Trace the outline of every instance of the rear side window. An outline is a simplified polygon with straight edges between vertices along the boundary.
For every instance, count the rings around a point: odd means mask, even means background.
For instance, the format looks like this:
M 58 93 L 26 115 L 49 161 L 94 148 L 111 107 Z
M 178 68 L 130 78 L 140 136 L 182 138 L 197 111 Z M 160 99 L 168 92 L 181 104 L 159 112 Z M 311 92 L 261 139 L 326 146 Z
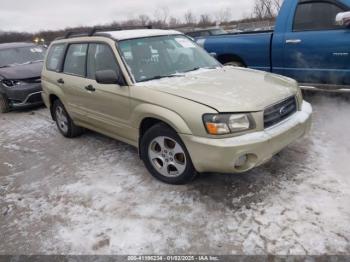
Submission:
M 52 46 L 49 51 L 46 64 L 47 69 L 51 71 L 56 71 L 56 72 L 60 71 L 61 63 L 64 53 L 65 48 L 65 44 L 56 44 Z
M 86 60 L 88 44 L 71 44 L 68 49 L 64 65 L 64 68 L 63 73 L 79 76 L 85 77 L 86 73 Z
M 113 70 L 119 74 L 119 69 L 115 56 L 113 52 L 109 46 L 105 44 L 90 44 L 89 47 L 87 65 L 87 77 L 90 79 L 95 79 L 95 75 L 97 71 L 109 70 Z
M 343 27 L 338 25 L 335 22 L 336 15 L 341 12 L 346 11 L 337 5 L 329 2 L 311 2 L 309 3 L 299 4 L 297 8 L 294 20 L 293 30 L 296 31 L 326 30 L 339 29 Z

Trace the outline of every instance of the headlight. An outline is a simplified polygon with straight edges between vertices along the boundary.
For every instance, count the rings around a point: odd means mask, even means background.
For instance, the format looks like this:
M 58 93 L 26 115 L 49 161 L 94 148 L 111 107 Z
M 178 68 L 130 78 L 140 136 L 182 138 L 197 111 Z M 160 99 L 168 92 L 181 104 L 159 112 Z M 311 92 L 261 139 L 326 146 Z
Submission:
M 223 135 L 227 134 L 240 132 L 248 130 L 253 128 L 254 124 L 251 118 L 248 114 L 207 114 L 203 116 L 204 124 L 208 133 L 212 135 Z
M 4 86 L 8 87 L 12 87 L 20 85 L 22 85 L 24 82 L 16 80 L 11 80 L 5 79 L 1 81 Z

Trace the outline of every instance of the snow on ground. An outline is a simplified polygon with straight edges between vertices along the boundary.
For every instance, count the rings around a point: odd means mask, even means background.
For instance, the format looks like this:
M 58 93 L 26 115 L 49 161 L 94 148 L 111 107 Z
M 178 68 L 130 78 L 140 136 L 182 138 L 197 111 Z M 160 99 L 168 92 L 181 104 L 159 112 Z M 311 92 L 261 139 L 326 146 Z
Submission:
M 35 110 L 33 114 L 28 111 L 0 115 L 0 233 L 6 241 L 0 241 L 0 254 L 169 254 L 208 254 L 350 254 L 350 169 L 349 164 L 350 142 L 348 138 L 350 124 L 347 120 L 350 113 L 350 103 L 340 97 L 312 96 L 310 100 L 314 107 L 314 126 L 310 136 L 290 146 L 265 165 L 245 174 L 231 175 L 205 174 L 187 186 L 169 186 L 156 181 L 147 173 L 134 148 L 125 144 L 91 132 L 72 140 L 65 139 L 57 131 L 46 109 Z

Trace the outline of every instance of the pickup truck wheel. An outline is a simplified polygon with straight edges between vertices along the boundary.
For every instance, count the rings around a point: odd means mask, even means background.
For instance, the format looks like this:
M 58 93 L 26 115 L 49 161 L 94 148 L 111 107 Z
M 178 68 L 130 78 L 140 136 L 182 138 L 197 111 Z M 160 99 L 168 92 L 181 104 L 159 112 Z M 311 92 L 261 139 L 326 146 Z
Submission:
M 240 67 L 245 67 L 243 64 L 243 63 L 236 61 L 230 61 L 232 62 L 228 62 L 223 65 L 227 66 Z
M 6 113 L 10 111 L 9 101 L 8 100 L 4 95 L 0 94 L 0 112 L 2 113 Z
M 75 125 L 66 110 L 63 104 L 58 100 L 56 100 L 53 105 L 53 110 L 55 118 L 56 123 L 59 130 L 62 135 L 69 138 L 77 137 L 83 133 L 83 129 L 82 128 Z
M 140 149 L 142 158 L 147 169 L 156 179 L 169 184 L 178 185 L 185 184 L 193 180 L 196 176 L 196 172 L 193 166 L 191 159 L 185 146 L 176 132 L 164 124 L 157 124 L 148 130 L 142 138 Z

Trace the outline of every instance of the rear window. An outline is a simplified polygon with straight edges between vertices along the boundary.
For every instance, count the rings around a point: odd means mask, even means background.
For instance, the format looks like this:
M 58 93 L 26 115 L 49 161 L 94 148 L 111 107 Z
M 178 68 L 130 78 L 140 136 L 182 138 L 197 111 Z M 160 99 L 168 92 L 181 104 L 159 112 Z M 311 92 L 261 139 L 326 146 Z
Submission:
M 56 44 L 52 46 L 49 51 L 46 64 L 47 69 L 51 71 L 56 71 L 56 72 L 60 71 L 61 63 L 64 53 L 65 45 L 63 44 Z
M 68 49 L 64 65 L 64 73 L 79 76 L 85 77 L 86 75 L 86 60 L 88 44 L 71 44 Z

